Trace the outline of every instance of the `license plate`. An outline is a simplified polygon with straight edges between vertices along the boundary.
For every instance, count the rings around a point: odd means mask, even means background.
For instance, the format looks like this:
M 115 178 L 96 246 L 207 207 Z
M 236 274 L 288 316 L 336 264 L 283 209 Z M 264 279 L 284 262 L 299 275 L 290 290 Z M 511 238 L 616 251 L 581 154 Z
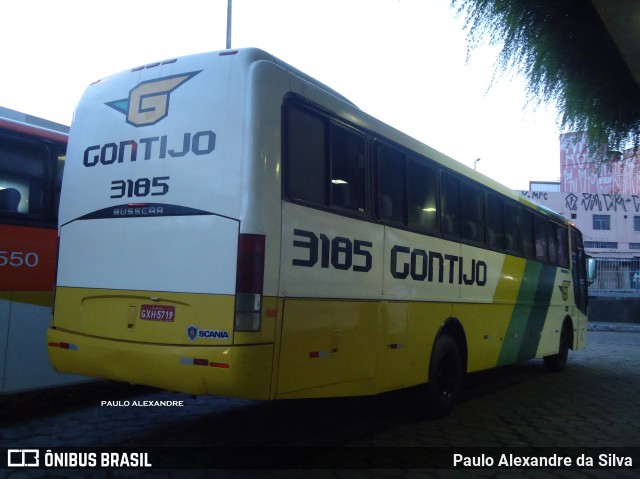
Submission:
M 150 305 L 142 304 L 140 311 L 140 319 L 145 320 L 167 322 L 173 322 L 175 318 L 175 307 L 166 305 Z

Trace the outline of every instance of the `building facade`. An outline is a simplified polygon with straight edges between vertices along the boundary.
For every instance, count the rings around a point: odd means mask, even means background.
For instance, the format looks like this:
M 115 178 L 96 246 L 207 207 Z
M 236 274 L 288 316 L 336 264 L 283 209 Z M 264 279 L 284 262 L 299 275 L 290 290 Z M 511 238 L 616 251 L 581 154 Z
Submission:
M 624 151 L 610 151 L 604 147 L 591 150 L 584 134 L 569 133 L 560 135 L 560 167 L 561 175 L 558 189 L 549 188 L 547 182 L 531 182 L 531 191 L 520 191 L 523 195 L 559 213 L 576 224 L 583 233 L 587 253 L 598 259 L 599 271 L 598 279 L 591 287 L 592 292 L 640 293 L 640 154 L 632 149 Z M 540 184 L 548 186 L 539 188 Z

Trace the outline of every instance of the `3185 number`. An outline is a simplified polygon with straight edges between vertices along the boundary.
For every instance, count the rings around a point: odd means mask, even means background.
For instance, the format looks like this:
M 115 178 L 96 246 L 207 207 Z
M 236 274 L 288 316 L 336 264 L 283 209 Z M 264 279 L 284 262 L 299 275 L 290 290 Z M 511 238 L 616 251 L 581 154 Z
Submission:
M 372 242 L 361 240 L 353 240 L 339 236 L 330 238 L 324 234 L 317 235 L 309 231 L 294 228 L 294 235 L 299 239 L 293 240 L 293 246 L 302 250 L 306 250 L 305 258 L 293 259 L 292 264 L 296 266 L 313 267 L 319 262 L 321 267 L 326 269 L 331 267 L 338 270 L 352 270 L 356 272 L 366 272 L 371 270 L 373 258 L 369 249 L 373 247 Z
M 167 194 L 169 190 L 169 176 L 162 176 L 164 177 L 140 178 L 136 180 L 129 179 L 125 180 L 116 180 L 111 182 L 111 189 L 112 193 L 110 198 L 114 199 L 123 198 L 154 196 L 161 196 Z

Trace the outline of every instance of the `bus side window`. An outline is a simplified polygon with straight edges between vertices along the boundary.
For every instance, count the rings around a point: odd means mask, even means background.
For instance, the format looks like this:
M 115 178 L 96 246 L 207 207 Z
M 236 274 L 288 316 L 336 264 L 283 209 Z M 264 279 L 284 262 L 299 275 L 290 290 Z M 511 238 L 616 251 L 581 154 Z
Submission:
M 558 258 L 557 235 L 557 225 L 551 221 L 547 221 L 548 252 L 549 258 L 549 262 L 554 265 L 558 265 Z
M 568 240 L 568 234 L 566 226 L 558 225 L 557 230 L 558 257 L 558 262 L 560 266 L 565 268 L 569 266 Z
M 522 242 L 523 252 L 526 257 L 531 258 L 535 258 L 535 252 L 536 254 L 533 232 L 533 213 L 529 211 L 520 211 L 520 229 L 522 236 Z
M 525 240 L 526 225 L 523 224 L 523 219 L 520 214 L 520 209 L 512 204 L 504 203 L 504 237 L 505 249 L 509 252 L 519 254 L 523 254 L 523 244 Z
M 441 176 L 440 198 L 441 200 L 441 213 L 442 233 L 444 237 L 451 239 L 460 239 L 460 219 L 461 215 L 460 192 L 460 180 L 450 174 L 443 172 Z
M 534 228 L 535 250 L 535 258 L 542 261 L 548 261 L 548 253 L 547 220 L 540 216 L 536 215 L 534 217 Z
M 363 137 L 350 129 L 331 123 L 330 148 L 331 155 L 330 168 L 331 172 L 330 176 L 331 206 L 353 210 L 364 214 L 366 207 L 366 184 L 365 141 Z
M 432 235 L 437 234 L 437 169 L 416 160 L 409 160 L 407 164 L 407 190 L 409 210 L 409 226 L 414 230 Z
M 324 206 L 328 205 L 327 179 L 328 175 L 327 168 L 326 122 L 319 116 L 292 106 L 288 110 L 287 118 L 285 148 L 286 156 L 286 171 L 287 193 L 293 199 L 318 205 Z
M 487 237 L 488 245 L 491 249 L 500 250 L 504 250 L 504 226 L 503 201 L 497 196 L 489 194 L 488 197 L 487 232 Z
M 405 225 L 405 209 L 404 205 L 405 189 L 405 172 L 406 162 L 403 153 L 395 149 L 383 144 L 378 144 L 377 153 L 378 217 L 380 220 Z
M 462 215 L 463 237 L 466 241 L 478 244 L 484 243 L 484 194 L 481 190 L 465 183 L 462 183 Z

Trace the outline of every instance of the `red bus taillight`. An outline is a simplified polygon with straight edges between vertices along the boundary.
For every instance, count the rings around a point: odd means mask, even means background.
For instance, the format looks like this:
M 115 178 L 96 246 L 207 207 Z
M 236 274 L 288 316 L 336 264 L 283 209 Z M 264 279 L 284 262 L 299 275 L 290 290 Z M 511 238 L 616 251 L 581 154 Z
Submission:
M 237 331 L 259 331 L 261 324 L 261 302 L 263 289 L 265 250 L 265 236 L 254 234 L 239 234 L 237 266 L 236 291 L 236 308 L 234 328 Z

